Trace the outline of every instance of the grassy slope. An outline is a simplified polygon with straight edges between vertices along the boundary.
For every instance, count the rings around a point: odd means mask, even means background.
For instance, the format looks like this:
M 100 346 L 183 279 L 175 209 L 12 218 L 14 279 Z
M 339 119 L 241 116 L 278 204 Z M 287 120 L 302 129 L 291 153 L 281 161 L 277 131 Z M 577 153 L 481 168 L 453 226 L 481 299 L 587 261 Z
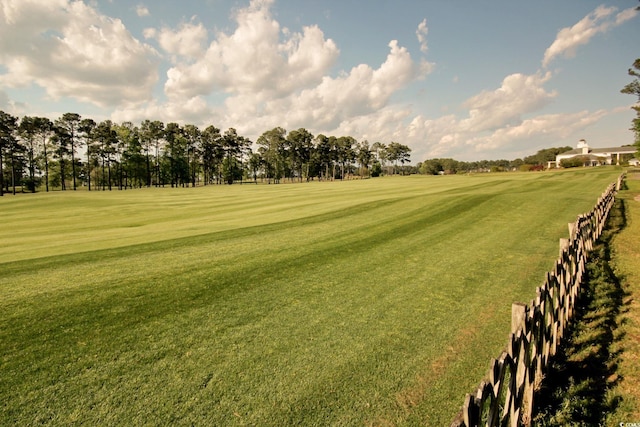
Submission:
M 590 425 L 630 425 L 640 419 L 640 365 L 637 360 L 640 353 L 640 318 L 638 314 L 640 287 L 640 255 L 637 242 L 640 229 L 640 173 L 628 173 L 625 189 L 618 193 L 616 203 L 610 213 L 607 225 L 587 264 L 586 286 L 583 290 L 576 318 L 558 353 L 552 362 L 535 403 L 534 425 L 545 426 Z
M 557 238 L 566 236 L 566 223 L 589 208 L 619 171 L 600 169 L 544 174 L 504 174 L 469 177 L 416 177 L 336 183 L 149 190 L 107 193 L 44 194 L 0 200 L 0 268 L 0 423 L 71 423 L 325 425 L 447 423 L 506 342 L 512 301 L 529 301 L 557 254 Z
M 627 181 L 628 191 L 621 192 L 620 196 L 625 203 L 626 217 L 626 225 L 622 232 L 614 238 L 614 261 L 616 265 L 616 273 L 621 280 L 626 295 L 623 308 L 618 323 L 617 335 L 619 340 L 615 349 L 620 353 L 618 369 L 618 375 L 620 380 L 613 392 L 621 398 L 620 405 L 617 409 L 609 418 L 611 423 L 617 425 L 623 422 L 638 422 L 640 418 L 640 356 L 640 254 L 638 242 L 640 234 L 640 171 L 629 173 Z

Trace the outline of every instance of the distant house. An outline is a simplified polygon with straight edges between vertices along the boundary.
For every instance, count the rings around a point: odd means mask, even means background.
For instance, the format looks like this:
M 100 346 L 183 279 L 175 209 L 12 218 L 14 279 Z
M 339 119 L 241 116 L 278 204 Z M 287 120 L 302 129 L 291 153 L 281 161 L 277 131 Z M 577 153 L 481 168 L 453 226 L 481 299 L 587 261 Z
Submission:
M 619 165 L 625 156 L 628 158 L 634 155 L 637 149 L 635 146 L 628 146 L 605 148 L 593 148 L 589 147 L 585 140 L 581 139 L 578 143 L 576 149 L 558 154 L 555 161 L 549 161 L 548 168 L 560 167 L 563 160 L 572 159 L 579 159 L 584 162 L 584 166 L 611 165 Z
M 640 160 L 635 158 L 632 159 L 628 161 L 628 162 L 630 166 L 632 166 L 636 167 L 640 166 Z

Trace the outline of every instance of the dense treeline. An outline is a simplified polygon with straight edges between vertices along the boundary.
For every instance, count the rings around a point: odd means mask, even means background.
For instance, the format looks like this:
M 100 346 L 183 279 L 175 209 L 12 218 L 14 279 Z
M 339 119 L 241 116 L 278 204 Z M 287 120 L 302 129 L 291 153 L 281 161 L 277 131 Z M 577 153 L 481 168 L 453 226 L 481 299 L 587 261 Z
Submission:
M 557 155 L 572 149 L 569 145 L 563 147 L 551 148 L 539 150 L 535 155 L 527 156 L 522 159 L 508 160 L 485 160 L 468 162 L 460 161 L 449 158 L 442 158 L 430 159 L 418 164 L 417 167 L 419 173 L 432 175 L 443 174 L 469 173 L 474 172 L 486 172 L 488 171 L 497 172 L 518 170 L 523 171 L 533 171 L 545 169 L 549 161 L 555 161 Z
M 254 142 L 238 134 L 233 127 L 223 132 L 212 124 L 203 130 L 192 124 L 183 125 L 146 120 L 138 125 L 128 122 L 119 124 L 106 120 L 99 123 L 75 113 L 66 113 L 53 122 L 47 118 L 26 116 L 19 119 L 0 110 L 0 196 L 5 192 L 27 191 L 34 192 L 39 188 L 69 190 L 82 186 L 89 190 L 106 190 L 158 186 L 182 187 L 240 182 L 246 180 L 278 183 L 284 180 L 299 181 L 316 179 L 325 180 L 344 179 L 354 176 L 366 177 L 405 172 L 411 150 L 408 146 L 395 142 L 389 144 L 360 142 L 349 136 L 315 136 L 303 128 L 289 132 L 279 127 L 265 132 Z
M 523 159 L 464 162 L 449 158 L 429 159 L 414 166 L 409 164 L 411 148 L 398 142 L 380 143 L 359 142 L 351 136 L 315 136 L 303 128 L 288 132 L 280 127 L 266 131 L 254 142 L 240 135 L 233 127 L 223 132 L 213 125 L 201 129 L 194 125 L 145 120 L 138 125 L 128 122 L 119 124 L 106 120 L 99 123 L 75 113 L 66 113 L 52 122 L 49 118 L 24 116 L 20 119 L 0 110 L 0 195 L 8 192 L 58 189 L 67 190 L 83 187 L 90 191 L 164 186 L 181 187 L 242 182 L 280 183 L 284 180 L 295 181 L 348 179 L 352 177 L 374 177 L 386 174 L 449 174 L 479 172 L 542 169 L 560 153 L 572 149 L 568 147 L 544 149 Z

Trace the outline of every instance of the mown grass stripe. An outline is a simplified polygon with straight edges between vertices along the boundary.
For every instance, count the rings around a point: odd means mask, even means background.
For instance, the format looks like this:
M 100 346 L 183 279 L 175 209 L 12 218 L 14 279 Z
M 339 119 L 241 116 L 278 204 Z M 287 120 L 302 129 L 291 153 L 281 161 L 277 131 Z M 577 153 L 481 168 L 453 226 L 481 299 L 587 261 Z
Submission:
M 0 398 L 3 402 L 0 419 L 18 423 L 162 424 L 271 425 L 365 424 L 370 421 L 440 425 L 450 420 L 459 405 L 459 397 L 476 385 L 490 359 L 505 345 L 511 302 L 530 296 L 557 252 L 557 238 L 566 234 L 566 222 L 589 208 L 617 171 L 610 169 L 581 174 L 528 174 L 396 179 L 304 186 L 293 185 L 254 190 L 222 188 L 244 215 L 252 213 L 252 197 L 261 193 L 255 209 L 279 214 L 233 222 L 219 229 L 208 224 L 218 188 L 179 196 L 155 191 L 112 195 L 108 204 L 116 212 L 120 203 L 131 209 L 128 215 L 113 218 L 105 224 L 132 241 L 119 248 L 108 242 L 57 256 L 32 246 L 32 259 L 7 261 L 0 266 Z M 148 194 L 159 195 L 158 208 L 146 226 L 159 219 L 178 215 L 175 211 L 160 212 L 167 204 L 182 200 L 184 215 L 173 234 L 145 236 L 120 225 L 139 219 L 153 202 Z M 70 205 L 80 200 L 88 209 L 97 195 L 66 198 Z M 132 198 L 143 199 L 137 213 Z M 199 206 L 209 197 L 212 205 Z

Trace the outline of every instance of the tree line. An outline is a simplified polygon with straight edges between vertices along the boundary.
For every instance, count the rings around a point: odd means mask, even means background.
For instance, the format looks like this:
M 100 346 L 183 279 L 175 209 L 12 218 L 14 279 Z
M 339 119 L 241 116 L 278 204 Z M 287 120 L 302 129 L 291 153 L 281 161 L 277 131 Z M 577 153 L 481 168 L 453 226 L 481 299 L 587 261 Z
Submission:
M 90 118 L 84 118 L 76 113 L 66 113 L 54 121 L 44 117 L 25 116 L 20 119 L 0 110 L 0 193 L 22 191 L 35 192 L 39 189 L 46 191 L 53 189 L 74 190 L 82 186 L 89 190 L 107 190 L 159 186 L 184 187 L 217 184 L 231 184 L 244 181 L 278 183 L 284 180 L 297 181 L 346 179 L 354 176 L 373 177 L 383 174 L 405 173 L 411 150 L 408 146 L 395 142 L 388 143 L 359 141 L 350 136 L 337 137 L 320 134 L 315 136 L 303 128 L 288 132 L 280 127 L 266 131 L 254 142 L 239 134 L 233 127 L 223 132 L 212 124 L 203 130 L 194 125 L 145 120 L 138 125 L 129 122 L 117 123 L 107 120 L 98 123 Z
M 569 146 L 540 149 L 536 154 L 513 160 L 485 160 L 465 162 L 456 160 L 451 158 L 439 158 L 429 159 L 416 165 L 418 173 L 430 175 L 484 172 L 525 171 L 536 171 L 545 169 L 549 161 L 555 161 L 557 155 L 573 148 Z
M 145 120 L 138 125 L 128 122 L 118 124 L 106 119 L 99 123 L 75 113 L 66 113 L 54 121 L 44 117 L 25 116 L 20 119 L 0 110 L 0 194 L 22 192 L 49 191 L 53 189 L 72 190 L 82 187 L 90 191 L 164 186 L 179 187 L 250 182 L 280 183 L 284 181 L 339 180 L 397 174 L 425 174 L 429 175 L 486 172 L 541 170 L 560 153 L 571 150 L 570 146 L 542 149 L 533 155 L 513 160 L 485 160 L 466 162 L 448 158 L 436 158 L 409 165 L 411 148 L 398 142 L 389 143 L 358 141 L 350 136 L 337 137 L 320 134 L 315 136 L 303 128 L 288 132 L 280 127 L 266 131 L 254 142 L 238 134 L 234 128 L 223 131 L 212 125 L 202 129 L 194 125 Z

